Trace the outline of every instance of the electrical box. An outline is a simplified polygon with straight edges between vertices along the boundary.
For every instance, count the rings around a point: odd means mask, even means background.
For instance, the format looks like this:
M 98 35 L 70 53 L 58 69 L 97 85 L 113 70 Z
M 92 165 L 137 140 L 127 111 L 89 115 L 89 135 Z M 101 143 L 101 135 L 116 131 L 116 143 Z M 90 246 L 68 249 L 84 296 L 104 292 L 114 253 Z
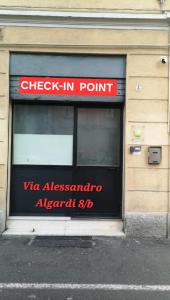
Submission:
M 162 155 L 162 147 L 152 147 L 154 146 L 148 148 L 148 164 L 160 164 Z

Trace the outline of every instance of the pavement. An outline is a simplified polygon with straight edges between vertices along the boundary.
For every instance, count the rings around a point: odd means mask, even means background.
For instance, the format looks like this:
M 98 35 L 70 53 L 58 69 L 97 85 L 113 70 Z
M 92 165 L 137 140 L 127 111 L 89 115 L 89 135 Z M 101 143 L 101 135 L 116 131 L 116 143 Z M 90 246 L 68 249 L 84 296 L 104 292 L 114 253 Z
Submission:
M 51 300 L 55 299 L 60 300 L 114 300 L 143 300 L 141 299 L 150 300 L 166 300 L 170 299 L 170 240 L 164 239 L 138 239 L 103 237 L 35 237 L 5 236 L 1 235 L 0 238 L 0 299 L 7 300 L 43 299 Z

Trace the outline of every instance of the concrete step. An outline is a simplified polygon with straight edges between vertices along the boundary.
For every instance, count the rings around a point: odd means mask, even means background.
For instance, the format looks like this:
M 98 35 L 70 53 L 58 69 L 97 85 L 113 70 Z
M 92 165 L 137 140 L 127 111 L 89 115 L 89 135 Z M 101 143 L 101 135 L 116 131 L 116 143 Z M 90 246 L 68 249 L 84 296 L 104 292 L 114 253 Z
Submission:
M 73 220 L 69 218 L 47 218 L 39 217 L 41 218 L 33 217 L 10 217 L 7 222 L 7 230 L 2 234 L 9 235 L 45 235 L 68 236 L 124 236 L 123 227 L 123 220 L 102 220 L 104 219 L 96 220 Z

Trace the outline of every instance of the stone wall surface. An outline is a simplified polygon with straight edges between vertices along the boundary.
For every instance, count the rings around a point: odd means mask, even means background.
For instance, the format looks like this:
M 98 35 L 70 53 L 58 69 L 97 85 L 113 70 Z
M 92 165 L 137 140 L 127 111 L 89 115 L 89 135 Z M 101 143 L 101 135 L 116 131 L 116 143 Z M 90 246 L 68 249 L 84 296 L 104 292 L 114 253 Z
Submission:
M 0 232 L 4 230 L 5 226 L 5 220 L 7 204 L 6 202 L 7 200 L 7 175 L 8 155 L 8 125 L 9 103 L 9 77 L 8 75 L 9 65 L 8 61 L 9 57 L 8 51 L 4 50 L 0 50 L 0 61 L 2 62 L 0 65 Z
M 99 10 L 106 11 L 110 10 L 119 11 L 136 11 L 134 12 L 147 11 L 156 12 L 160 10 L 160 5 L 159 1 L 155 0 L 148 0 L 150 1 L 142 0 L 123 0 L 119 1 L 115 0 L 88 0 L 84 1 L 80 0 L 61 0 L 63 1 L 55 0 L 49 0 L 51 1 L 46 0 L 40 1 L 42 0 L 0 0 L 0 7 L 5 8 L 35 9 L 46 10 L 83 10 Z M 167 6 L 170 5 L 168 0 Z

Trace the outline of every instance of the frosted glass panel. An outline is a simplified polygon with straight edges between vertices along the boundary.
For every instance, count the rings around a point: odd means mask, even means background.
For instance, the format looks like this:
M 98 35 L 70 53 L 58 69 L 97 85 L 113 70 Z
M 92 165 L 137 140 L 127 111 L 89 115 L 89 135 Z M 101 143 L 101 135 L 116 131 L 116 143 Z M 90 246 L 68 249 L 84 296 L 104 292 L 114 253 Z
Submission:
M 13 143 L 14 147 L 13 163 L 18 164 L 29 165 L 27 164 L 36 165 L 72 165 L 72 159 L 73 135 L 54 135 L 22 134 L 14 134 L 14 139 Z
M 18 104 L 13 106 L 13 164 L 32 165 L 72 165 L 73 157 L 73 107 L 69 106 L 61 106 L 48 104 L 48 105 L 41 104 L 41 105 L 33 104 Z

